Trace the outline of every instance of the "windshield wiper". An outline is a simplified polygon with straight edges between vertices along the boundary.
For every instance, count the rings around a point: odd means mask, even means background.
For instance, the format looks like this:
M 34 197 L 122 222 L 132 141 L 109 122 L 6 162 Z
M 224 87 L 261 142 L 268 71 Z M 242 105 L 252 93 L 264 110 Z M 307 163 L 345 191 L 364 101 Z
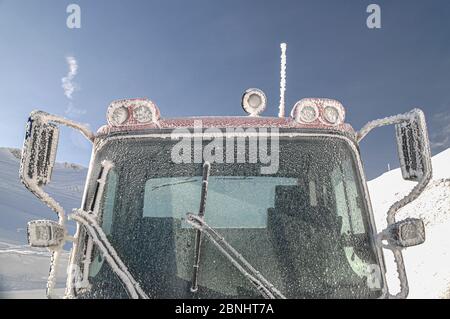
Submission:
M 203 165 L 202 184 L 201 192 L 200 205 L 198 215 L 199 218 L 203 220 L 205 210 L 207 193 L 208 187 L 208 182 L 211 165 L 207 160 Z M 198 275 L 200 258 L 201 242 L 201 238 L 202 232 L 198 228 L 196 235 L 195 246 L 195 250 L 192 281 L 191 292 L 197 292 L 198 288 Z
M 133 277 L 109 241 L 106 235 L 98 223 L 94 216 L 82 210 L 75 210 L 69 217 L 73 220 L 83 225 L 86 230 L 103 255 L 113 271 L 119 278 L 122 282 L 130 297 L 134 299 L 142 298 L 143 299 L 148 299 L 148 297 L 139 284 Z
M 284 295 L 258 271 L 237 251 L 217 232 L 206 223 L 201 216 L 189 213 L 187 215 L 187 222 L 197 229 L 198 232 L 205 233 L 207 237 L 219 250 L 253 285 L 262 296 L 269 299 L 273 299 L 277 298 L 286 299 Z M 193 269 L 198 269 L 198 267 Z

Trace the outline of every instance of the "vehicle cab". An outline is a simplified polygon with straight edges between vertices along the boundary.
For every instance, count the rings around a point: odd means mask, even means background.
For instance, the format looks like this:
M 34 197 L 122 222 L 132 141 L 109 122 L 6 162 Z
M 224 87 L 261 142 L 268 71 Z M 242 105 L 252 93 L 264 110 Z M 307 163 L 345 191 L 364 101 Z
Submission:
M 267 104 L 263 91 L 252 89 L 244 93 L 241 104 L 249 116 L 233 117 L 199 117 L 170 119 L 162 118 L 156 105 L 148 99 L 129 99 L 114 101 L 107 109 L 108 124 L 93 133 L 76 123 L 41 112 L 31 114 L 24 146 L 21 174 L 24 184 L 59 214 L 58 222 L 40 221 L 29 223 L 29 237 L 31 245 L 47 247 L 54 252 L 48 290 L 51 297 L 58 257 L 65 242 L 73 242 L 68 269 L 66 297 L 77 298 L 371 298 L 406 297 L 408 288 L 401 249 L 425 241 L 424 224 L 418 219 L 395 221 L 395 212 L 418 196 L 431 177 L 429 146 L 423 113 L 419 110 L 372 122 L 358 132 L 345 122 L 345 107 L 334 99 L 310 98 L 297 101 L 289 117 L 265 117 L 261 114 Z M 388 229 L 377 233 L 359 149 L 359 142 L 373 127 L 395 124 L 400 161 L 404 177 L 418 182 L 415 192 L 387 212 Z M 80 131 L 94 144 L 82 205 L 69 216 L 41 187 L 49 182 L 57 145 L 57 125 L 67 125 Z M 391 296 L 386 283 L 383 249 L 393 250 L 401 283 L 401 293 Z M 76 234 L 68 234 L 66 226 L 67 217 L 77 222 Z

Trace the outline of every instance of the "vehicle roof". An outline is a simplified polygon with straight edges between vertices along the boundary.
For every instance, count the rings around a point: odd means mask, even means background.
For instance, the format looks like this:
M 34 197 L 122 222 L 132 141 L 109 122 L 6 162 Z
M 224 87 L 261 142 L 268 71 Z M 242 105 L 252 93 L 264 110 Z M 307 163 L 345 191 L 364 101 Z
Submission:
M 356 134 L 352 126 L 347 123 L 340 124 L 335 126 L 323 124 L 302 124 L 289 117 L 285 118 L 273 117 L 230 116 L 215 116 L 213 117 L 196 117 L 174 118 L 161 119 L 157 122 L 143 125 L 113 126 L 109 125 L 105 125 L 99 128 L 97 132 L 97 137 L 102 138 L 106 137 L 111 134 L 120 133 L 132 134 L 134 133 L 145 134 L 146 130 L 150 134 L 155 133 L 155 130 L 179 129 L 183 128 L 192 129 L 199 126 L 203 128 L 260 128 L 299 129 L 325 131 L 335 132 L 339 131 L 354 138 Z

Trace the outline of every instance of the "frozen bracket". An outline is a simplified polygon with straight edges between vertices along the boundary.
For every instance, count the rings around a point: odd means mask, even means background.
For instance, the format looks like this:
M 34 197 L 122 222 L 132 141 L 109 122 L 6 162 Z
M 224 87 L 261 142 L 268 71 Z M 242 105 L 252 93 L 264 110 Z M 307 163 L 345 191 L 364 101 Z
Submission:
M 54 115 L 48 113 L 43 111 L 36 110 L 32 112 L 30 116 L 38 117 L 43 121 L 49 123 L 53 123 L 63 125 L 74 129 L 79 131 L 82 134 L 89 140 L 93 142 L 95 138 L 95 134 L 85 125 L 82 124 L 60 116 Z
M 202 216 L 192 214 L 188 212 L 186 222 L 206 235 L 206 236 L 216 247 L 231 263 L 234 266 L 241 272 L 246 279 L 250 281 L 262 296 L 267 299 L 287 299 L 284 295 L 257 270 L 237 251 L 218 233 L 213 229 L 204 221 Z
M 409 112 L 372 121 L 363 126 L 357 134 L 357 141 L 358 143 L 372 130 L 379 127 L 390 125 L 396 125 L 397 140 L 399 143 L 399 127 L 408 123 L 416 122 L 420 134 L 422 138 L 421 143 L 423 144 L 416 150 L 418 154 L 423 160 L 420 174 L 414 174 L 417 176 L 413 176 L 406 172 L 404 157 L 402 146 L 398 143 L 398 149 L 400 157 L 400 161 L 403 177 L 406 179 L 417 181 L 415 187 L 405 196 L 390 207 L 387 213 L 387 223 L 388 227 L 396 223 L 396 215 L 398 211 L 419 197 L 425 189 L 432 177 L 432 171 L 430 149 L 425 119 L 423 112 L 419 109 L 414 109 Z M 391 250 L 393 254 L 397 268 L 398 276 L 400 283 L 400 291 L 395 295 L 389 294 L 389 298 L 406 298 L 409 292 L 409 288 L 401 247 L 388 246 L 387 248 Z
M 20 170 L 20 178 L 25 187 L 37 197 L 42 202 L 54 211 L 58 217 L 58 222 L 64 230 L 65 239 L 72 238 L 67 235 L 65 211 L 62 206 L 42 188 L 50 181 L 51 173 L 56 155 L 59 134 L 58 133 L 57 125 L 63 125 L 77 130 L 90 141 L 93 142 L 95 138 L 94 133 L 90 131 L 88 127 L 68 119 L 41 111 L 37 110 L 30 113 L 27 133 L 25 137 Z M 46 293 L 48 298 L 54 298 L 53 292 L 56 281 L 56 267 L 59 261 L 64 241 L 60 246 L 51 248 L 52 254 Z M 34 165 L 33 170 L 37 174 L 29 174 L 31 171 L 29 165 Z M 52 133 L 52 142 L 45 140 L 50 136 L 46 133 Z M 44 150 L 46 154 L 36 154 L 40 150 Z M 39 162 L 43 156 L 48 159 Z M 37 133 L 34 137 L 30 133 Z M 34 163 L 30 163 L 32 156 Z M 46 145 L 41 144 L 48 141 Z
M 97 194 L 92 213 L 98 221 L 101 219 L 100 212 L 100 202 L 104 195 L 106 181 L 109 175 L 110 170 L 115 166 L 111 161 L 105 160 L 101 162 L 102 167 L 101 174 L 97 182 L 97 188 L 98 186 Z M 93 239 L 89 237 L 87 242 L 87 246 L 86 253 L 83 263 L 82 281 L 80 284 L 81 287 L 90 287 L 88 278 L 89 274 L 89 269 L 92 258 L 93 244 L 94 244 Z M 72 288 L 73 278 L 68 277 L 68 291 L 72 291 L 73 287 Z
M 358 143 L 371 131 L 376 128 L 384 126 L 391 125 L 399 124 L 404 122 L 413 120 L 417 114 L 423 113 L 421 110 L 416 108 L 408 112 L 403 114 L 399 114 L 371 121 L 364 125 L 357 133 L 357 141 Z
M 65 212 L 61 205 L 44 191 L 42 187 L 44 185 L 49 181 L 49 176 L 45 182 L 40 181 L 38 177 L 35 176 L 31 177 L 25 173 L 26 167 L 23 167 L 28 163 L 23 160 L 28 156 L 27 152 L 33 151 L 32 145 L 26 144 L 33 141 L 33 137 L 28 136 L 29 132 L 27 132 L 27 136 L 25 137 L 24 146 L 22 152 L 22 160 L 20 170 L 20 177 L 23 184 L 37 197 L 57 214 L 61 225 L 65 226 Z M 93 142 L 95 137 L 94 133 L 90 131 L 87 127 L 83 125 L 62 117 L 54 115 L 41 111 L 36 110 L 30 113 L 29 126 L 34 125 L 30 123 L 38 123 L 42 125 L 55 124 L 63 125 L 77 130 L 83 134 L 89 141 Z M 55 140 L 52 144 L 49 153 L 54 161 L 56 153 L 58 135 L 56 135 Z M 54 162 L 50 161 L 48 170 L 52 171 Z M 36 158 L 39 154 L 35 154 Z M 37 143 L 41 141 L 36 141 Z
M 107 238 L 105 234 L 95 219 L 94 215 L 79 209 L 74 211 L 70 216 L 70 219 L 74 220 L 83 225 L 90 236 L 101 252 L 108 263 L 110 264 L 111 268 L 117 275 L 123 283 L 130 296 L 134 299 L 142 298 L 143 299 L 148 299 L 148 297 L 139 284 L 133 277 Z

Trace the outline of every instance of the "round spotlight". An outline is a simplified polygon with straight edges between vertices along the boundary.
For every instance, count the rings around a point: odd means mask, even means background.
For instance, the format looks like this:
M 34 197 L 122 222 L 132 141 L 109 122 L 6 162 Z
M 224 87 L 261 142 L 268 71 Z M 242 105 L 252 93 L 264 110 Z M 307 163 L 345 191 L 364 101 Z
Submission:
M 143 124 L 147 124 L 151 122 L 155 123 L 159 121 L 160 115 L 159 109 L 157 107 L 153 102 L 145 98 L 140 98 L 136 99 L 125 99 L 113 101 L 108 108 L 107 115 L 109 125 L 116 126 L 123 126 L 125 125 L 130 126 Z
M 318 115 L 318 112 L 316 107 L 311 105 L 307 105 L 303 107 L 302 107 L 299 115 L 301 120 L 308 123 L 312 122 L 317 119 Z
M 306 123 L 311 123 L 317 120 L 319 115 L 319 111 L 317 106 L 313 103 L 308 103 L 307 101 L 301 100 L 295 104 L 295 105 L 291 113 L 291 115 L 297 122 Z
M 266 97 L 263 91 L 255 88 L 250 88 L 252 89 L 247 89 L 244 93 L 242 97 L 242 106 L 245 112 L 247 112 L 251 116 L 257 116 L 265 110 L 267 101 Z
M 336 107 L 332 106 L 325 106 L 325 107 L 323 111 L 323 116 L 324 120 L 328 122 L 330 124 L 337 124 L 340 122 L 341 116 L 339 111 Z
M 140 123 L 146 123 L 151 122 L 153 117 L 152 112 L 150 107 L 145 105 L 141 105 L 136 107 L 133 109 L 133 116 L 139 124 Z
M 328 126 L 335 126 L 344 123 L 345 115 L 345 110 L 342 104 L 337 100 L 326 98 L 305 98 L 298 101 L 294 106 L 291 112 L 291 117 L 297 122 L 305 124 L 315 125 L 322 124 Z
M 132 109 L 132 114 L 135 124 L 148 124 L 152 122 L 157 123 L 160 117 L 160 113 L 158 107 L 151 101 L 147 99 L 135 99 L 129 101 L 130 106 Z
M 125 106 L 117 105 L 111 105 L 108 109 L 107 119 L 109 124 L 115 126 L 123 125 L 128 119 L 129 115 L 128 110 Z

